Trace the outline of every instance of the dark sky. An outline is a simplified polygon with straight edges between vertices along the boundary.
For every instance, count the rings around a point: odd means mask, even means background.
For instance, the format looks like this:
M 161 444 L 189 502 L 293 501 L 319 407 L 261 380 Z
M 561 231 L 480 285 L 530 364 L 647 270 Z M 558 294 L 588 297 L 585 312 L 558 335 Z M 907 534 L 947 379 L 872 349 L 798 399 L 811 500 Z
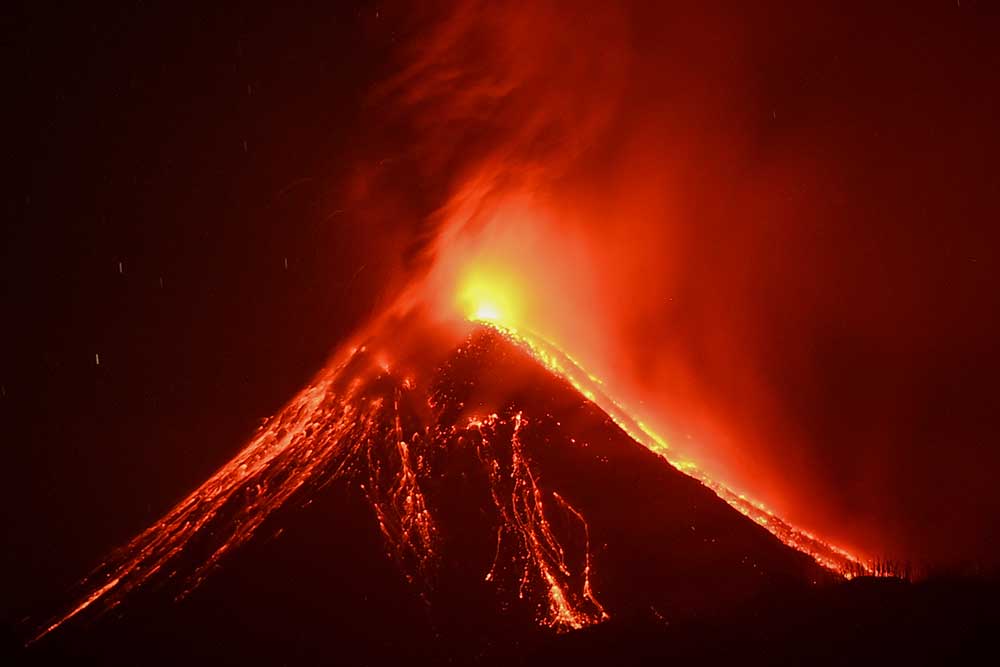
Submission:
M 309 9 L 179 7 L 176 3 L 133 3 L 114 10 L 23 8 L 6 24 L 9 176 L 5 179 L 0 374 L 3 437 L 4 613 L 24 610 L 60 592 L 108 551 L 145 527 L 232 455 L 256 426 L 301 387 L 341 339 L 388 300 L 426 239 L 425 215 L 439 204 L 463 166 L 504 141 L 479 140 L 466 156 L 444 155 L 435 170 L 425 167 L 424 123 L 409 123 L 370 91 L 399 67 L 397 48 L 428 28 L 408 7 L 342 3 Z M 642 7 L 624 20 L 634 76 L 616 92 L 627 119 L 672 109 L 671 122 L 651 134 L 660 141 L 683 132 L 689 157 L 670 163 L 690 224 L 673 234 L 689 253 L 680 277 L 662 278 L 681 305 L 662 311 L 645 297 L 616 330 L 616 353 L 626 368 L 654 368 L 664 360 L 620 351 L 620 346 L 669 351 L 702 379 L 678 402 L 725 421 L 725 431 L 766 444 L 724 450 L 743 476 L 766 478 L 807 522 L 871 548 L 935 562 L 997 564 L 998 375 L 996 261 L 998 106 L 997 20 L 983 2 L 927 2 L 903 12 L 893 3 L 796 10 L 714 8 L 691 18 Z M 583 166 L 571 189 L 636 164 L 627 156 Z M 668 403 L 681 391 L 667 369 L 642 381 Z M 767 376 L 768 400 L 757 401 L 745 368 Z M 637 141 L 618 121 L 595 142 Z M 703 350 L 691 341 L 714 341 L 723 327 L 742 341 Z M 808 223 L 761 228 L 760 219 L 800 219 L 809 210 Z M 691 95 L 657 95 L 660 77 Z M 560 54 L 594 46 L 559 40 Z M 650 331 L 674 330 L 668 341 Z
M 132 3 L 115 10 L 30 7 L 17 14 L 8 41 L 12 73 L 7 100 L 15 169 L 6 177 L 2 273 L 3 351 L 0 367 L 5 454 L 3 604 L 17 607 L 64 588 L 229 459 L 262 418 L 275 411 L 318 369 L 336 342 L 376 308 L 387 273 L 384 241 L 370 238 L 364 215 L 343 204 L 349 172 L 382 159 L 362 120 L 364 94 L 383 68 L 392 37 L 370 7 L 337 2 L 317 11 L 187 7 L 166 3 Z

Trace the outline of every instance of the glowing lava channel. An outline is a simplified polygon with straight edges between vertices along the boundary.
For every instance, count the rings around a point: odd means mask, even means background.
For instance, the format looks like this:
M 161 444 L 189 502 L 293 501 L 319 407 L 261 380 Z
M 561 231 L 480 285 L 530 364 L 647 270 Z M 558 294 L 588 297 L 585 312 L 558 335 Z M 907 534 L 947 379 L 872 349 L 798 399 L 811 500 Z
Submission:
M 604 393 L 601 380 L 584 369 L 580 363 L 553 343 L 540 336 L 502 323 L 495 317 L 479 317 L 477 308 L 468 313 L 469 320 L 492 328 L 525 351 L 538 362 L 566 381 L 605 412 L 628 435 L 651 451 L 667 460 L 672 466 L 698 480 L 713 491 L 729 505 L 770 532 L 783 543 L 812 557 L 816 562 L 848 579 L 860 574 L 869 575 L 873 572 L 860 558 L 839 547 L 828 543 L 806 531 L 791 525 L 776 515 L 764 505 L 730 489 L 721 483 L 710 478 L 695 462 L 673 456 L 668 443 L 640 420 L 632 416 L 624 406 Z
M 384 359 L 362 347 L 351 350 L 345 362 L 328 366 L 280 412 L 265 423 L 243 450 L 213 476 L 81 582 L 78 600 L 67 610 L 47 622 L 30 641 L 36 641 L 88 609 L 100 613 L 119 606 L 129 594 L 148 583 L 175 580 L 182 583 L 179 599 L 198 586 L 223 557 L 248 541 L 267 519 L 301 490 L 314 492 L 337 478 L 346 480 L 363 490 L 392 556 L 409 582 L 428 589 L 439 554 L 439 528 L 425 491 L 431 479 L 442 476 L 438 464 L 464 440 L 476 440 L 476 455 L 486 469 L 497 525 L 497 553 L 484 579 L 502 587 L 499 574 L 509 562 L 518 570 L 517 597 L 529 601 L 544 600 L 537 608 L 537 622 L 558 631 L 575 630 L 608 618 L 591 588 L 589 529 L 582 515 L 558 494 L 542 492 L 519 437 L 528 423 L 520 412 L 447 426 L 438 420 L 456 399 L 440 387 L 425 395 L 410 378 L 399 378 Z M 582 565 L 575 573 L 568 564 L 567 551 L 551 529 L 549 513 L 554 507 L 568 515 L 583 537 Z M 196 551 L 208 554 L 194 563 L 182 555 Z M 429 406 L 435 415 L 422 418 L 418 405 Z
M 496 557 L 484 578 L 501 588 L 500 575 L 509 562 L 519 571 L 517 597 L 542 600 L 536 617 L 541 624 L 559 631 L 581 628 L 608 618 L 591 587 L 589 529 L 583 516 L 558 494 L 541 490 L 520 441 L 528 422 L 519 411 L 446 426 L 417 416 L 416 403 L 438 411 L 448 398 L 419 392 L 411 379 L 396 376 L 387 361 L 363 347 L 350 350 L 341 363 L 331 363 L 260 430 L 229 463 L 81 582 L 76 603 L 40 628 L 33 642 L 89 609 L 106 611 L 120 605 L 127 595 L 153 580 L 183 582 L 181 598 L 200 583 L 223 556 L 248 541 L 268 518 L 301 490 L 314 491 L 338 478 L 354 482 L 365 494 L 391 553 L 410 582 L 427 584 L 439 556 L 439 529 L 426 492 L 427 482 L 436 475 L 434 452 L 447 452 L 463 437 L 476 441 L 476 454 L 487 470 L 497 524 Z M 674 457 L 666 442 L 602 390 L 602 382 L 553 342 L 507 323 L 515 322 L 519 304 L 514 298 L 498 299 L 483 282 L 483 288 L 462 294 L 467 319 L 495 330 L 604 411 L 624 432 L 680 470 L 702 482 L 731 506 L 772 533 L 785 544 L 813 557 L 819 564 L 846 577 L 872 573 L 857 557 L 783 521 L 767 508 L 709 478 L 692 462 Z M 553 509 L 571 518 L 583 537 L 582 565 L 575 573 L 549 522 Z M 209 554 L 194 564 L 179 557 L 189 551 Z
M 524 599 L 534 578 L 539 579 L 547 594 L 548 608 L 540 615 L 543 624 L 558 630 L 578 629 L 607 619 L 608 615 L 592 591 L 590 581 L 590 557 L 589 528 L 582 515 L 557 493 L 552 493 L 553 500 L 576 520 L 583 531 L 585 564 L 581 575 L 580 592 L 576 593 L 572 585 L 574 576 L 567 564 L 564 548 L 554 534 L 546 514 L 543 492 L 538 485 L 521 443 L 520 433 L 528 422 L 519 411 L 512 418 L 513 427 L 509 442 L 509 461 L 501 464 L 496 448 L 491 445 L 504 421 L 494 413 L 483 419 L 471 419 L 468 426 L 480 435 L 476 452 L 489 473 L 492 498 L 501 520 L 497 532 L 497 551 L 493 565 L 484 579 L 491 581 L 495 579 L 505 538 L 515 540 L 515 562 L 520 561 L 522 570 L 517 597 Z
M 505 317 L 503 311 L 495 305 L 498 301 L 497 295 L 508 292 L 473 282 L 472 287 L 466 286 L 459 294 L 458 305 L 465 310 L 469 321 L 491 327 L 523 350 L 553 373 L 570 383 L 574 388 L 599 407 L 624 431 L 634 440 L 665 459 L 674 467 L 701 482 L 733 508 L 767 530 L 785 544 L 811 556 L 817 563 L 849 579 L 860 574 L 872 574 L 871 569 L 856 556 L 784 521 L 765 506 L 711 478 L 692 460 L 675 457 L 666 441 L 633 415 L 620 403 L 603 392 L 601 379 L 590 373 L 575 359 L 554 343 L 537 334 L 503 323 L 517 320 Z

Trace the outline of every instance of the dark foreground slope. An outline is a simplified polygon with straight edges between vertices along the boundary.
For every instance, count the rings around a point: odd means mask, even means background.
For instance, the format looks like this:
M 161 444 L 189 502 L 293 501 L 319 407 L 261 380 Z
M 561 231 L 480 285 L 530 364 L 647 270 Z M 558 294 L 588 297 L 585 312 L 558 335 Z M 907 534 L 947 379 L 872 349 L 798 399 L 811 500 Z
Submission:
M 17 660 L 115 664 L 384 664 L 388 662 L 552 662 L 680 657 L 747 662 L 828 658 L 876 639 L 900 643 L 900 634 L 936 624 L 947 648 L 974 637 L 985 616 L 974 614 L 978 589 L 919 614 L 934 596 L 908 586 L 873 582 L 845 585 L 718 499 L 715 494 L 630 439 L 603 412 L 496 332 L 483 328 L 456 349 L 434 355 L 428 346 L 390 366 L 376 343 L 356 352 L 315 407 L 300 438 L 320 440 L 321 419 L 343 414 L 330 407 L 347 386 L 368 426 L 344 433 L 322 468 L 256 525 L 251 537 L 209 567 L 201 584 L 178 601 L 190 578 L 247 517 L 238 510 L 247 497 L 235 496 L 206 521 L 202 534 L 169 559 L 161 574 L 144 581 L 102 614 L 81 614 L 25 651 L 10 646 Z M 254 494 L 274 494 L 289 474 L 273 469 L 252 484 Z M 921 637 L 911 637 L 907 646 L 921 646 Z M 269 466 L 291 465 L 279 456 Z
M 996 664 L 998 652 L 996 640 L 1000 631 L 1000 613 L 997 609 L 1000 587 L 995 580 L 948 578 L 912 583 L 899 580 L 862 578 L 828 587 L 773 596 L 737 607 L 712 618 L 689 619 L 669 624 L 646 618 L 633 623 L 620 623 L 613 619 L 603 625 L 554 638 L 532 650 L 522 663 L 535 665 L 568 664 L 665 665 L 681 661 L 712 665 L 954 665 Z

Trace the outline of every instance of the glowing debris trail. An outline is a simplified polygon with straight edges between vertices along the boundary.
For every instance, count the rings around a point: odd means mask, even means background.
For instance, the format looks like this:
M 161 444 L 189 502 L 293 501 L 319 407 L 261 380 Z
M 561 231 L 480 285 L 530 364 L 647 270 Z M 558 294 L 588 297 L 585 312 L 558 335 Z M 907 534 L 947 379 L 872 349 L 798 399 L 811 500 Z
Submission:
M 641 421 L 633 417 L 623 406 L 603 392 L 601 380 L 586 371 L 581 364 L 553 343 L 540 336 L 501 324 L 495 317 L 478 317 L 474 313 L 470 319 L 495 329 L 526 351 L 535 359 L 555 374 L 564 379 L 607 414 L 628 435 L 651 451 L 665 458 L 671 465 L 703 483 L 729 505 L 770 532 L 785 544 L 811 556 L 817 563 L 847 578 L 861 574 L 870 574 L 869 569 L 859 558 L 843 549 L 825 542 L 808 532 L 790 525 L 761 504 L 733 491 L 709 477 L 692 461 L 674 457 L 666 441 L 651 430 Z
M 461 417 L 463 406 L 445 387 L 418 384 L 394 373 L 383 355 L 362 347 L 350 350 L 343 362 L 330 364 L 280 412 L 264 424 L 243 450 L 161 519 L 131 541 L 82 582 L 79 597 L 71 607 L 45 624 L 31 641 L 37 640 L 88 609 L 103 611 L 119 606 L 126 596 L 153 580 L 182 582 L 181 598 L 202 582 L 225 555 L 248 541 L 272 514 L 301 490 L 316 490 L 336 479 L 352 480 L 365 494 L 380 530 L 406 579 L 418 586 L 428 584 L 438 559 L 439 531 L 426 488 L 430 480 L 440 476 L 441 459 L 463 441 L 475 441 L 476 454 L 486 470 L 497 523 L 496 557 L 483 578 L 498 585 L 508 563 L 518 571 L 517 596 L 537 604 L 537 622 L 561 632 L 600 622 L 608 616 L 591 587 L 589 529 L 583 515 L 555 491 L 541 489 L 520 440 L 529 420 L 512 408 L 483 417 Z M 497 323 L 488 309 L 481 324 L 516 346 L 590 400 L 634 440 L 713 490 L 722 500 L 775 535 L 783 543 L 809 555 L 825 567 L 846 577 L 869 571 L 856 557 L 784 522 L 768 510 L 707 477 L 693 462 L 673 459 L 666 443 L 603 391 L 602 382 L 549 340 Z M 576 572 L 550 525 L 550 512 L 560 511 L 579 527 L 583 549 Z M 455 352 L 460 356 L 475 344 L 475 333 Z
M 245 448 L 201 486 L 102 565 L 80 585 L 83 592 L 73 607 L 46 623 L 31 641 L 36 641 L 89 608 L 104 611 L 118 606 L 126 596 L 152 581 L 182 581 L 181 598 L 199 585 L 224 555 L 249 541 L 267 518 L 302 489 L 315 490 L 338 478 L 354 481 L 367 498 L 383 536 L 408 582 L 426 585 L 438 558 L 438 529 L 426 495 L 426 482 L 440 473 L 433 466 L 463 439 L 475 439 L 478 458 L 486 466 L 498 525 L 497 557 L 484 579 L 495 582 L 507 562 L 519 566 L 518 597 L 532 601 L 543 597 L 536 620 L 558 631 L 580 628 L 608 617 L 590 587 L 589 531 L 583 516 L 561 497 L 552 492 L 553 504 L 573 518 L 585 539 L 581 571 L 574 572 L 567 564 L 566 550 L 550 528 L 545 492 L 540 489 L 519 438 L 527 423 L 520 412 L 448 424 L 440 416 L 454 407 L 455 398 L 439 387 L 417 387 L 412 379 L 394 375 L 384 357 L 363 347 L 352 350 L 345 361 L 325 369 L 279 413 L 265 423 Z M 428 416 L 420 413 L 428 407 L 437 414 Z
M 503 421 L 494 413 L 483 419 L 470 419 L 470 428 L 475 428 L 481 435 L 477 453 L 489 472 L 491 493 L 496 509 L 502 518 L 498 531 L 497 557 L 504 537 L 508 535 L 519 543 L 523 570 L 520 578 L 519 597 L 525 598 L 527 587 L 534 577 L 540 577 L 547 589 L 548 611 L 543 617 L 543 624 L 559 630 L 577 629 L 608 618 L 608 614 L 592 592 L 590 584 L 590 560 L 589 529 L 582 515 L 557 493 L 553 492 L 552 498 L 579 522 L 585 535 L 584 558 L 581 593 L 577 596 L 566 583 L 573 576 L 566 562 L 564 550 L 552 531 L 544 506 L 543 496 L 523 450 L 519 434 L 527 422 L 520 411 L 512 415 L 513 431 L 509 440 L 510 463 L 505 467 L 498 462 L 495 448 L 489 444 Z M 494 580 L 497 568 L 497 558 L 486 577 L 487 581 Z

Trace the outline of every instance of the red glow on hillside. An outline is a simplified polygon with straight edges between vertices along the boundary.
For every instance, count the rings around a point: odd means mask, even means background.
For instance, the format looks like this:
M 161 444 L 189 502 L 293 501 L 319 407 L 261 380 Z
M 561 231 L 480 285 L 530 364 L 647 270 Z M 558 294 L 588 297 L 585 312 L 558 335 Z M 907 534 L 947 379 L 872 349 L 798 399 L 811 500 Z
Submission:
M 829 278 L 833 292 L 813 290 L 826 260 L 806 232 L 831 184 L 824 167 L 790 152 L 761 163 L 755 151 L 750 118 L 740 113 L 754 69 L 768 51 L 754 27 L 712 10 L 621 7 L 592 3 L 572 8 L 556 3 L 463 3 L 406 48 L 403 71 L 383 87 L 377 99 L 389 102 L 415 131 L 422 180 L 448 184 L 443 201 L 426 223 L 431 232 L 421 254 L 428 271 L 425 292 L 447 316 L 471 317 L 529 331 L 555 343 L 606 384 L 606 390 L 668 441 L 679 457 L 697 461 L 706 475 L 765 503 L 784 516 L 841 542 L 885 550 L 881 536 L 857 527 L 835 508 L 841 499 L 826 477 L 809 431 L 788 413 L 788 388 L 773 378 L 780 374 L 810 373 L 811 338 L 786 336 L 787 326 L 836 318 L 841 280 Z M 643 28 L 653 24 L 670 36 L 657 40 Z M 706 110 L 728 110 L 706 119 Z
M 540 202 L 529 191 L 484 194 L 473 185 L 460 192 L 451 206 L 446 208 L 435 263 L 418 297 L 432 302 L 443 319 L 466 319 L 488 323 L 525 346 L 538 361 L 562 377 L 606 411 L 629 435 L 717 492 L 725 501 L 790 545 L 812 555 L 820 563 L 846 575 L 866 570 L 857 556 L 829 544 L 802 528 L 790 525 L 753 496 L 774 494 L 774 490 L 750 483 L 748 494 L 734 490 L 740 475 L 727 475 L 727 467 L 711 454 L 711 447 L 687 438 L 677 443 L 659 435 L 673 424 L 669 408 L 653 407 L 639 408 L 647 391 L 634 383 L 631 369 L 620 367 L 621 358 L 613 354 L 620 342 L 612 315 L 623 307 L 606 292 L 604 259 L 586 236 L 574 232 L 574 211 L 568 207 L 562 211 L 552 203 Z M 676 403 L 676 411 L 685 418 L 700 407 L 687 396 Z

